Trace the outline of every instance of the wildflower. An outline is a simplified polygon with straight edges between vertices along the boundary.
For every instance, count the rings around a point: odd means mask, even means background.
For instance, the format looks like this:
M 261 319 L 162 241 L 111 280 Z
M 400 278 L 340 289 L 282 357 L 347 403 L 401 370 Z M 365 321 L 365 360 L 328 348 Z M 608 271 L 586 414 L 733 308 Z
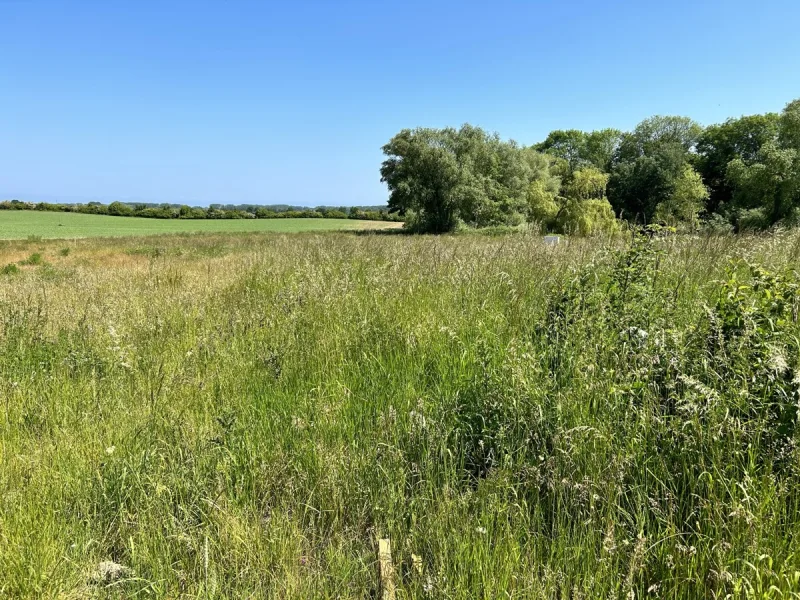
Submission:
M 116 448 L 116 447 L 112 445 L 106 448 L 105 451 L 107 455 L 111 455 L 115 452 Z
M 485 535 L 487 533 L 487 529 L 485 527 L 479 526 L 480 527 L 476 527 L 475 531 L 479 534 L 481 535 Z
M 789 368 L 787 361 L 781 350 L 777 348 L 771 348 L 769 363 L 770 368 L 777 374 L 781 375 L 785 373 Z
M 99 582 L 111 582 L 119 579 L 130 572 L 129 568 L 112 561 L 102 561 L 99 564 L 94 574 L 94 579 Z
M 613 522 L 609 522 L 603 542 L 603 550 L 610 554 L 614 552 L 617 547 L 615 539 L 614 526 Z
M 422 413 L 415 410 L 411 410 L 409 414 L 410 419 L 411 423 L 412 431 L 423 430 L 426 428 L 426 418 Z
M 626 335 L 632 339 L 636 340 L 640 345 L 644 345 L 649 337 L 649 333 L 646 330 L 633 326 L 623 330 L 622 334 Z

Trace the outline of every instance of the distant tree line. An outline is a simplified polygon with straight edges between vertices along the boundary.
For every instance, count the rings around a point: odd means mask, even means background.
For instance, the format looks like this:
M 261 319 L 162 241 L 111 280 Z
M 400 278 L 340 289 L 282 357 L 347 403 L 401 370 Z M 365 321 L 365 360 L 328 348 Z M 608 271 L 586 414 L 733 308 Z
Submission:
M 459 228 L 537 223 L 546 231 L 585 234 L 614 231 L 623 220 L 641 224 L 658 223 L 688 230 L 703 229 L 726 231 L 767 228 L 776 224 L 800 225 L 800 99 L 789 103 L 782 112 L 734 118 L 705 128 L 688 117 L 656 116 L 644 120 L 628 133 L 611 128 L 596 131 L 562 130 L 552 131 L 543 142 L 526 147 L 467 124 L 458 129 L 407 129 L 398 133 L 382 149 L 387 157 L 381 167 L 381 177 L 390 190 L 389 210 L 405 216 L 406 226 L 416 231 L 445 232 Z
M 326 207 L 308 208 L 283 205 L 260 206 L 256 205 L 227 205 L 213 204 L 207 208 L 172 204 L 152 204 L 113 202 L 107 205 L 97 202 L 90 202 L 86 204 L 34 203 L 17 200 L 0 201 L 0 210 L 28 210 L 77 213 L 167 219 L 265 219 L 288 218 L 327 218 L 390 221 L 402 221 L 402 216 L 397 213 L 390 213 L 387 207 L 372 206 L 368 207 Z

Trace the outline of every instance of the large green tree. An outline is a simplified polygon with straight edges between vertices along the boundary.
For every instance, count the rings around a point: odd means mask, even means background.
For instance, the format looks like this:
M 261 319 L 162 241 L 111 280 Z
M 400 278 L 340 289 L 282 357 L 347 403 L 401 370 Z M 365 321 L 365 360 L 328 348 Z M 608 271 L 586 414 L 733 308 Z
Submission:
M 632 132 L 624 134 L 621 139 L 615 157 L 615 162 L 628 161 L 644 156 L 652 155 L 665 147 L 677 147 L 688 153 L 694 148 L 703 130 L 700 125 L 688 117 L 676 116 L 654 116 L 640 122 Z
M 388 204 L 391 211 L 397 211 L 404 214 L 411 210 L 419 216 L 421 229 L 433 232 L 449 231 L 456 226 L 458 214 L 458 199 L 455 192 L 463 177 L 453 149 L 451 132 L 420 128 L 415 130 L 402 130 L 382 149 L 388 156 L 381 168 L 382 181 L 386 182 L 390 191 Z
M 403 130 L 382 148 L 387 157 L 382 166 L 380 175 L 390 190 L 389 206 L 391 210 L 410 214 L 409 222 L 419 230 L 434 232 L 451 231 L 459 222 L 478 227 L 499 224 L 517 224 L 524 220 L 529 206 L 527 197 L 530 184 L 537 179 L 549 180 L 548 162 L 539 158 L 529 149 L 523 149 L 512 141 L 505 141 L 476 127 L 465 125 L 458 129 L 427 129 Z
M 740 156 L 729 162 L 726 169 L 726 183 L 732 188 L 732 204 L 736 212 L 748 211 L 751 216 L 755 211 L 759 217 L 755 222 L 767 226 L 790 217 L 794 221 L 798 221 L 800 206 L 800 100 L 795 100 L 787 105 L 777 120 L 777 139 L 768 139 L 752 156 Z
M 579 130 L 557 130 L 550 132 L 545 140 L 533 146 L 538 151 L 565 160 L 571 172 L 583 167 L 592 166 L 603 171 L 608 171 L 614 154 L 623 135 L 619 130 L 608 128 L 587 133 Z
M 608 189 L 609 199 L 615 211 L 628 219 L 641 222 L 650 222 L 654 217 L 658 205 L 671 199 L 702 131 L 702 127 L 687 117 L 669 116 L 655 116 L 640 122 L 632 132 L 624 134 L 614 155 Z
M 529 213 L 532 221 L 538 222 L 548 230 L 563 233 L 586 235 L 613 231 L 617 229 L 617 223 L 612 209 L 606 198 L 606 189 L 609 175 L 594 167 L 585 167 L 575 171 L 569 181 L 561 189 L 560 194 L 552 188 L 548 189 L 542 180 L 534 181 L 528 188 Z
M 609 175 L 594 167 L 586 167 L 575 171 L 570 181 L 564 187 L 563 205 L 555 220 L 559 230 L 568 233 L 584 235 L 592 235 L 600 233 L 609 233 L 616 230 L 617 224 L 612 207 L 606 197 L 606 190 L 609 179 Z
M 705 203 L 709 194 L 707 187 L 703 183 L 700 174 L 688 164 L 685 164 L 682 172 L 675 183 L 671 196 L 657 205 L 654 216 L 656 220 L 671 226 L 686 224 L 692 229 L 696 226 L 700 212 L 704 210 Z
M 657 205 L 670 199 L 674 191 L 676 182 L 683 170 L 687 157 L 686 151 L 679 144 L 669 143 L 653 149 L 647 153 L 632 159 L 618 161 L 613 167 L 609 181 L 608 192 L 609 199 L 616 213 L 629 220 L 639 222 L 649 222 L 653 219 Z
M 757 209 L 762 211 L 766 224 L 774 223 L 787 216 L 791 210 L 798 205 L 800 186 L 800 173 L 798 173 L 798 151 L 791 148 L 781 148 L 774 142 L 769 142 L 760 149 L 756 162 L 749 164 L 739 158 L 735 159 L 728 165 L 727 178 L 734 188 L 734 204 L 739 209 Z
M 768 113 L 763 115 L 752 115 L 728 120 L 721 124 L 709 126 L 701 135 L 696 146 L 697 155 L 694 163 L 709 191 L 709 195 L 706 207 L 710 214 L 729 204 L 733 196 L 733 190 L 726 177 L 728 164 L 737 158 L 748 164 L 756 160 L 762 147 L 765 143 L 777 140 L 779 119 L 778 113 Z

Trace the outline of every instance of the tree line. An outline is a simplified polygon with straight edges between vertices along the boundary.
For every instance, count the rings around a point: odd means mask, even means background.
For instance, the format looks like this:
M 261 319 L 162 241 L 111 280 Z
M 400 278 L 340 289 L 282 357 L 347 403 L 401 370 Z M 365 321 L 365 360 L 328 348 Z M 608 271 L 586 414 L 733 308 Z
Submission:
M 169 204 L 130 204 L 117 201 L 107 205 L 99 202 L 90 202 L 86 204 L 36 203 L 15 200 L 0 201 L 0 210 L 30 210 L 56 212 L 69 212 L 129 217 L 137 217 L 167 219 L 254 219 L 297 218 L 326 218 L 389 221 L 402 221 L 402 216 L 396 212 L 392 213 L 385 207 L 325 207 L 307 208 L 284 205 L 261 206 L 255 205 L 226 205 L 212 204 L 208 208 Z
M 514 226 L 532 222 L 550 232 L 588 235 L 616 230 L 623 221 L 644 224 L 656 223 L 688 230 L 736 231 L 768 228 L 776 224 L 800 225 L 800 99 L 790 102 L 781 112 L 731 118 L 723 123 L 704 127 L 686 116 L 656 116 L 646 119 L 629 132 L 610 128 L 589 132 L 577 130 L 554 130 L 542 142 L 526 147 L 468 124 L 458 129 L 403 129 L 382 148 L 386 158 L 381 167 L 381 179 L 390 188 L 389 210 L 404 216 L 407 228 L 422 232 L 447 232 L 461 227 Z

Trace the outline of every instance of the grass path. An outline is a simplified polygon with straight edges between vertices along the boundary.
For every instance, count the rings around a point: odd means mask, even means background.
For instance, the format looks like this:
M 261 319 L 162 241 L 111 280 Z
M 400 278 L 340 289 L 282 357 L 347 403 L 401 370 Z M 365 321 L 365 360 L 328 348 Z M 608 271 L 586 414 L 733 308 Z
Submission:
M 143 236 L 157 234 L 207 232 L 279 232 L 284 233 L 310 231 L 397 228 L 401 223 L 339 219 L 251 219 L 229 220 L 194 220 L 160 219 L 30 211 L 0 211 L 0 239 L 25 239 L 32 235 L 50 239 L 71 239 L 89 237 Z

